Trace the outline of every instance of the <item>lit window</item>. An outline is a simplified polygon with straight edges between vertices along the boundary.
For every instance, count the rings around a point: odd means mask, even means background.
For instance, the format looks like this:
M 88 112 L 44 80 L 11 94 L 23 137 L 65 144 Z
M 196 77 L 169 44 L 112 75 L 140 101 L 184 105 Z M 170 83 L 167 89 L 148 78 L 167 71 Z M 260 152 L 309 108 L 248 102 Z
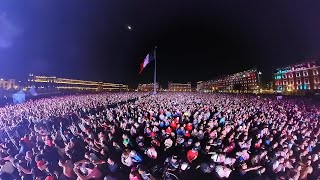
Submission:
M 293 74 L 291 73 L 287 76 L 290 78 L 294 77 L 293 76 Z
M 283 85 L 287 85 L 287 81 L 283 81 Z
M 293 79 L 292 81 L 291 79 L 290 84 L 293 85 L 294 83 Z
M 300 72 L 297 72 L 296 75 L 296 77 L 300 77 Z
M 305 85 L 304 87 L 305 91 L 306 89 L 310 90 L 310 88 L 311 90 L 310 85 Z
M 308 71 L 303 71 L 303 76 L 308 76 Z
M 318 70 L 316 69 L 313 70 L 313 75 L 318 75 Z
M 283 76 L 283 79 L 286 79 L 287 77 L 287 75 L 285 73 Z
M 309 79 L 306 79 L 304 80 L 305 84 L 309 84 L 309 82 L 310 84 Z
M 302 83 L 301 82 L 300 80 L 297 80 L 297 83 L 298 85 Z

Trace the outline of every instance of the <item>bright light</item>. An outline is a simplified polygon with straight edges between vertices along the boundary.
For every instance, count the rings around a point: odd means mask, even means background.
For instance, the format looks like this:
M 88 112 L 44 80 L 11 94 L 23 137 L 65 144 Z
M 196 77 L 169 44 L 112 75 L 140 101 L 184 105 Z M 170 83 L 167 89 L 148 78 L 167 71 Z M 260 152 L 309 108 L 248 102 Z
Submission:
M 263 72 L 259 71 L 258 74 L 261 75 L 262 73 Z
M 129 25 L 127 26 L 128 30 L 132 30 L 132 27 Z
M 3 81 L 3 79 L 0 80 Z

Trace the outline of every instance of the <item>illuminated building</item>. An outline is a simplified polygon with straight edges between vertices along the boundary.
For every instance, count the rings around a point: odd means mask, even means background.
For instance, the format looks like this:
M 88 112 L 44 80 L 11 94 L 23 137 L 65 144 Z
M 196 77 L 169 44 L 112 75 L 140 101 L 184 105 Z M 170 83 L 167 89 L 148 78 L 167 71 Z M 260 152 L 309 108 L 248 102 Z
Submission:
M 169 82 L 168 85 L 168 91 L 173 92 L 191 92 L 192 88 L 191 90 L 191 83 L 175 83 Z
M 277 92 L 291 93 L 311 91 L 320 90 L 320 76 L 319 74 L 320 70 L 320 66 L 319 62 L 320 58 L 310 58 L 303 62 L 292 65 L 285 67 L 276 69 L 275 73 L 274 74 L 274 87 Z
M 13 79 L 5 79 L 1 78 L 0 81 L 0 89 L 8 90 L 11 89 L 17 89 L 18 87 L 18 85 L 17 85 L 15 80 Z
M 204 88 L 202 88 L 203 84 L 203 81 L 198 81 L 196 85 L 196 91 L 200 91 Z
M 152 83 L 148 83 L 150 84 L 138 84 L 138 91 L 147 92 L 152 92 L 154 89 L 154 84 Z M 156 83 L 156 87 L 158 91 L 159 89 L 159 83 Z
M 90 81 L 73 79 L 54 77 L 56 76 L 36 76 L 32 74 L 30 74 L 28 79 L 28 83 L 29 87 L 34 86 L 39 89 L 47 89 L 68 90 L 79 90 L 100 91 L 128 91 L 128 85 L 111 83 L 102 82 Z
M 258 91 L 260 87 L 260 80 L 261 72 L 257 71 L 257 69 L 251 69 L 249 70 L 237 73 L 230 75 L 226 75 L 221 77 L 214 80 L 206 81 L 201 81 L 197 83 L 197 89 L 198 91 L 207 92 L 235 92 L 242 91 L 240 92 L 250 93 Z

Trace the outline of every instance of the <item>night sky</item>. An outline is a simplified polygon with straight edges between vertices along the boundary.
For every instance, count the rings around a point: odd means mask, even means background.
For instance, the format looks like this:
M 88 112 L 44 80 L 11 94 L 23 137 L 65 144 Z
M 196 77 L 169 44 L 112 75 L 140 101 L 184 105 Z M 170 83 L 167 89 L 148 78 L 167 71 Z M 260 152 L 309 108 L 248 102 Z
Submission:
M 264 81 L 271 80 L 273 68 L 297 62 L 308 56 L 320 56 L 320 1 L 264 1 L 201 1 L 159 1 L 141 0 L 127 1 L 117 0 L 113 1 L 85 0 L 33 0 L 23 1 L 12 0 L 0 2 L 0 76 L 22 79 L 26 79 L 28 73 L 43 75 L 54 75 L 63 77 L 110 82 L 125 83 L 132 85 L 144 82 L 153 82 L 153 64 L 149 65 L 139 77 L 139 65 L 146 55 L 157 45 L 158 79 L 163 84 L 169 81 L 180 82 L 193 82 L 211 79 L 221 75 L 233 73 L 255 67 L 262 70 Z M 126 28 L 129 24 L 133 29 Z

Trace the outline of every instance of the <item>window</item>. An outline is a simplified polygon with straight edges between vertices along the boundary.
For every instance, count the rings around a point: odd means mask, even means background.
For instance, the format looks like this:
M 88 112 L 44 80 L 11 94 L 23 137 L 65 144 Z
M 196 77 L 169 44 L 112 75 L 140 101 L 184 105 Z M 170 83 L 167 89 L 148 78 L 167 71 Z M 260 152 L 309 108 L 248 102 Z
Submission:
M 318 77 L 314 77 L 314 83 L 319 83 L 319 81 Z
M 303 71 L 303 76 L 308 76 L 308 71 Z
M 292 81 L 291 79 L 290 84 L 293 85 L 294 83 L 293 79 Z
M 287 81 L 285 79 L 283 82 L 283 85 L 287 85 Z
M 296 77 L 300 77 L 300 72 L 297 72 L 296 75 Z
M 291 73 L 289 74 L 288 75 L 289 78 L 293 78 L 293 74 Z
M 307 90 L 307 89 L 310 90 L 310 88 L 311 90 L 310 85 L 305 85 L 304 89 Z
M 283 79 L 286 79 L 287 77 L 287 75 L 285 73 L 283 76 Z
M 301 80 L 297 80 L 297 83 L 295 84 L 299 84 L 297 85 L 301 84 Z
M 313 70 L 313 75 L 318 75 L 318 70 L 316 69 Z
M 310 84 L 309 79 L 305 78 L 307 79 L 304 80 L 305 84 L 309 84 L 309 82 Z

